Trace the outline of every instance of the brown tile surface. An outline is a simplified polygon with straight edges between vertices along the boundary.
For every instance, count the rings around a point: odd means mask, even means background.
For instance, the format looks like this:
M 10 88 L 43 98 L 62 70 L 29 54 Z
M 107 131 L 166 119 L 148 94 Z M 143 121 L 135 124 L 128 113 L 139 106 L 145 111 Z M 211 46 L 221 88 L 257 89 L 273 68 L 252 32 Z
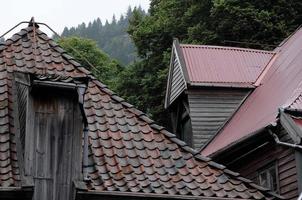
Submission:
M 257 189 L 250 185 L 249 180 L 239 178 L 239 174 L 228 170 L 223 166 L 213 162 L 209 159 L 201 156 L 196 152 L 190 148 L 183 142 L 177 139 L 174 134 L 167 132 L 164 128 L 157 125 L 145 115 L 128 104 L 124 104 L 123 100 L 117 101 L 113 98 L 111 92 L 103 89 L 106 87 L 102 85 L 95 79 L 89 82 L 85 97 L 84 106 L 86 115 L 89 123 L 90 165 L 89 169 L 91 180 L 91 190 L 102 191 L 136 192 L 179 195 L 186 195 L 216 197 L 251 199 L 265 199 L 268 194 L 264 191 Z
M 147 193 L 212 197 L 220 197 L 246 199 L 270 199 L 274 197 L 263 188 L 258 188 L 245 179 L 240 178 L 239 174 L 229 171 L 225 167 L 213 162 L 208 158 L 202 156 L 163 128 L 157 125 L 143 113 L 117 96 L 104 85 L 91 76 L 89 72 L 79 65 L 56 44 L 39 30 L 34 31 L 32 27 L 27 27 L 0 46 L 0 187 L 15 186 L 21 185 L 17 158 L 12 95 L 12 73 L 17 71 L 34 74 L 41 79 L 46 79 L 50 77 L 54 80 L 67 82 L 78 77 L 88 77 L 89 81 L 84 100 L 84 110 L 88 121 L 89 135 L 89 174 L 91 181 L 88 187 L 94 191 L 139 192 Z

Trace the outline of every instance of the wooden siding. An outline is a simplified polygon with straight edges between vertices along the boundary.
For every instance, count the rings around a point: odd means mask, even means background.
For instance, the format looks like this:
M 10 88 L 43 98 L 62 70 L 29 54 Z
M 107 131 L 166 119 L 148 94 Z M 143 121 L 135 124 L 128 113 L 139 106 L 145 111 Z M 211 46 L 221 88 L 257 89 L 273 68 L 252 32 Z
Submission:
M 190 116 L 192 124 L 193 140 L 193 147 L 197 149 L 201 148 L 205 144 L 222 126 L 231 116 L 248 94 L 248 90 L 238 89 L 221 89 L 213 88 L 211 89 L 207 89 L 191 90 L 188 92 L 188 96 L 190 112 Z
M 170 79 L 171 83 L 170 83 L 168 91 L 170 91 L 168 95 L 169 95 L 167 104 L 169 105 L 183 92 L 186 88 L 186 84 L 182 70 L 179 59 L 178 58 L 176 54 L 174 53 L 172 61 L 173 62 L 171 66 L 172 67 L 172 71 L 170 75 Z
M 225 163 L 227 167 L 240 173 L 245 177 L 249 178 L 257 183 L 257 179 L 258 171 L 264 167 L 272 163 L 276 163 L 278 178 L 278 193 L 285 197 L 286 199 L 291 200 L 296 200 L 298 196 L 298 190 L 297 173 L 295 155 L 295 151 L 294 149 L 281 146 L 277 146 L 273 140 L 266 145 L 244 158 L 236 162 L 229 165 Z M 292 142 L 288 134 L 286 134 L 284 129 L 279 131 L 278 136 L 282 141 L 288 142 Z
M 26 133 L 25 169 L 26 175 L 33 176 L 35 184 L 34 195 L 34 200 L 69 200 L 74 199 L 75 192 L 73 188 L 73 180 L 80 180 L 81 172 L 81 154 L 82 122 L 76 95 L 72 95 L 69 91 L 55 91 L 48 88 L 42 88 L 32 94 L 30 99 Z

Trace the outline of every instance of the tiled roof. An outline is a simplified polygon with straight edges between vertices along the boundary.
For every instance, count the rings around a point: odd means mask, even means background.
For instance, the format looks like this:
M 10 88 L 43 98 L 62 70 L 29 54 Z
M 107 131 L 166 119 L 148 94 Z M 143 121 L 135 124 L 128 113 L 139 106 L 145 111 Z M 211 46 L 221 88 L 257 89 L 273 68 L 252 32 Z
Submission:
M 220 150 L 225 149 L 240 139 L 245 137 L 264 127 L 276 122 L 279 108 L 293 110 L 301 111 L 302 105 L 302 69 L 301 65 L 302 61 L 302 28 L 300 28 L 282 45 L 275 50 L 276 56 L 269 65 L 270 66 L 263 76 L 259 85 L 249 96 L 230 120 L 221 131 L 209 144 L 202 152 L 205 155 L 209 155 Z
M 0 187 L 15 186 L 20 186 L 20 176 L 16 151 L 16 144 L 13 101 L 12 96 L 12 84 L 13 72 L 17 71 L 36 75 L 46 75 L 53 74 L 65 77 L 85 77 L 89 78 L 88 86 L 84 98 L 84 111 L 88 121 L 89 137 L 89 176 L 91 180 L 88 184 L 89 191 L 104 192 L 108 191 L 123 192 L 138 192 L 144 194 L 166 194 L 208 197 L 223 197 L 233 199 L 270 199 L 277 198 L 266 190 L 241 177 L 236 173 L 228 170 L 223 166 L 213 162 L 208 158 L 200 156 L 199 153 L 190 148 L 183 142 L 177 139 L 175 135 L 170 133 L 163 128 L 157 125 L 143 113 L 139 111 L 109 90 L 106 86 L 99 82 L 69 56 L 56 44 L 41 31 L 28 27 L 15 35 L 1 46 L 0 57 L 0 157 Z
M 203 45 L 196 45 L 180 44 L 180 48 L 183 55 L 184 60 L 190 83 L 230 83 L 234 85 L 239 84 L 248 84 L 253 85 L 256 81 L 269 62 L 274 55 L 274 52 L 261 50 L 249 49 L 243 48 L 227 47 Z

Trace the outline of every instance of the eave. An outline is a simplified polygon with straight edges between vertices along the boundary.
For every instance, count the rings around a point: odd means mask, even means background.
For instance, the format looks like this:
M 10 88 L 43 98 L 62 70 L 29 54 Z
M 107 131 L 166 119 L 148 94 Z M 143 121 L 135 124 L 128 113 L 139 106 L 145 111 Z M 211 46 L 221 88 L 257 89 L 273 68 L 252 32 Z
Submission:
M 257 88 L 251 83 L 226 83 L 210 82 L 190 82 L 188 85 L 188 86 L 193 87 L 209 87 L 226 88 L 241 88 L 252 89 Z
M 270 140 L 272 140 L 272 138 L 268 132 L 266 130 L 269 128 L 275 127 L 271 124 L 267 126 L 259 129 L 236 141 L 213 153 L 208 156 L 212 158 L 216 161 L 219 160 L 219 161 L 224 159 L 224 158 L 234 154 L 239 151 L 242 153 L 245 152 L 242 148 L 243 147 L 248 151 L 254 148 L 255 144 L 257 143 L 261 146 L 260 142 L 261 143 L 263 144 Z
M 251 133 L 244 137 L 234 142 L 215 152 L 208 156 L 217 160 L 221 160 L 219 159 L 226 156 L 223 154 L 230 154 L 241 148 L 242 146 L 246 146 L 251 143 L 255 144 L 259 141 L 263 142 L 274 139 L 271 134 L 266 130 L 270 129 L 270 130 L 277 126 L 277 124 L 278 124 L 284 128 L 294 142 L 297 145 L 301 143 L 302 131 L 296 125 L 290 116 L 288 116 L 287 112 L 282 109 L 279 109 L 279 115 L 278 113 L 279 118 L 276 118 L 276 121 Z
M 245 200 L 242 198 L 231 198 L 211 197 L 194 196 L 190 195 L 176 195 L 162 194 L 148 193 L 130 192 L 126 192 L 106 191 L 100 191 L 102 192 L 96 191 L 78 191 L 76 196 L 76 200 L 87 200 L 85 199 L 96 200 L 102 199 L 113 200 L 127 199 L 136 200 L 144 200 L 149 199 L 156 200 L 171 199 L 198 200 Z

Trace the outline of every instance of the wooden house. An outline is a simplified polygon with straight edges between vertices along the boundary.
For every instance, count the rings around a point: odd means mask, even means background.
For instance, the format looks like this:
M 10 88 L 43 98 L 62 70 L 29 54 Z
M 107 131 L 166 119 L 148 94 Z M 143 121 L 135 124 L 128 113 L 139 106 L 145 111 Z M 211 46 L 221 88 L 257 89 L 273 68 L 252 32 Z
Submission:
M 287 199 L 296 199 L 302 191 L 302 148 L 301 144 L 302 130 L 301 98 L 302 88 L 302 28 L 298 30 L 285 40 L 273 51 L 199 45 L 183 45 L 174 40 L 166 97 L 166 107 L 172 112 L 172 122 L 179 138 L 183 139 L 194 148 L 199 150 L 202 155 L 208 156 L 234 170 L 238 171 L 245 177 L 282 195 Z
M 88 71 L 78 63 L 50 38 L 39 29 L 39 25 L 45 25 L 31 21 L 28 27 L 23 29 L 0 45 L 0 199 L 66 200 L 81 199 L 155 199 L 198 199 L 202 200 L 253 199 L 281 199 L 282 197 L 258 185 L 221 165 L 202 155 L 162 127 L 157 125 L 142 112 L 136 109 L 119 97 L 100 82 Z
M 181 44 L 175 39 L 173 45 L 165 103 L 165 108 L 168 108 L 171 112 L 173 131 L 177 133 L 180 138 L 188 143 L 195 149 L 201 149 L 219 131 L 255 87 L 257 79 L 269 61 L 271 60 L 275 53 L 267 51 L 239 48 L 202 45 L 193 45 Z

